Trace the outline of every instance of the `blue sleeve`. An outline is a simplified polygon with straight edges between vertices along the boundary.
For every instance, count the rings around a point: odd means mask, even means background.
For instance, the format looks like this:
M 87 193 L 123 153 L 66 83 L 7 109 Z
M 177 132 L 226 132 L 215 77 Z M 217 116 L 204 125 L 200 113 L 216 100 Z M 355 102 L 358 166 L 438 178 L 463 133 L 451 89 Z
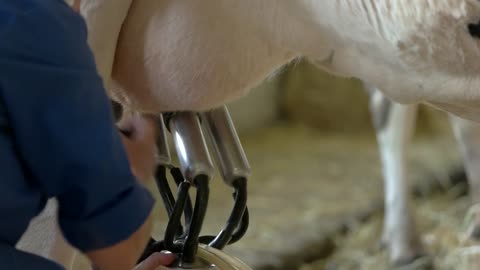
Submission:
M 33 184 L 37 186 L 49 197 L 57 197 L 59 202 L 59 223 L 66 238 L 73 245 L 83 251 L 107 247 L 126 239 L 142 225 L 150 213 L 153 206 L 153 199 L 150 193 L 134 179 L 119 135 L 114 123 L 109 101 L 95 66 L 93 56 L 87 44 L 86 26 L 82 19 L 60 0 L 16 0 L 6 2 L 12 5 L 25 5 L 20 11 L 0 5 L 0 13 L 4 20 L 0 19 L 0 97 L 5 104 L 16 147 Z

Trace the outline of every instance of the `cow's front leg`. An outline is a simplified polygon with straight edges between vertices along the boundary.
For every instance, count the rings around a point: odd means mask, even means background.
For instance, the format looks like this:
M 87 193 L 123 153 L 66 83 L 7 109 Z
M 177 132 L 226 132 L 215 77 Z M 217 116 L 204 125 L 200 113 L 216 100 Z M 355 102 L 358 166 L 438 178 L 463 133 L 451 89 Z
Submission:
M 47 204 L 43 212 L 32 220 L 29 227 L 17 245 L 17 248 L 39 255 L 52 260 L 62 265 L 67 270 L 71 270 L 77 253 L 75 249 L 67 243 L 63 236 L 57 223 L 57 202 L 52 198 Z
M 384 227 L 381 242 L 388 247 L 391 261 L 397 265 L 407 264 L 424 254 L 417 230 L 411 205 L 411 197 L 406 169 L 406 150 L 414 130 L 417 107 L 417 105 L 402 105 L 394 103 L 388 99 L 377 90 L 370 88 L 370 108 L 378 142 L 384 178 L 385 202 L 385 210 Z
M 463 158 L 465 168 L 468 180 L 471 199 L 472 203 L 471 212 L 473 214 L 467 231 L 467 235 L 471 240 L 480 241 L 480 165 L 480 125 L 467 120 L 462 119 L 452 115 L 450 115 L 450 121 Z

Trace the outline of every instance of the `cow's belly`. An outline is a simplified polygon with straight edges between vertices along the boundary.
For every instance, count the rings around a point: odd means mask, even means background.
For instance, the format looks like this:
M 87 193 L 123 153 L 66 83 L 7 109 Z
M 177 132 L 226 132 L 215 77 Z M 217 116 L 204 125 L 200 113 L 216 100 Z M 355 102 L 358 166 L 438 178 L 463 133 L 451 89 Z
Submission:
M 284 10 L 286 14 L 280 13 L 288 26 L 293 27 L 289 32 L 282 32 L 283 27 L 278 26 L 254 11 L 263 7 L 256 2 L 242 2 L 236 6 L 227 0 L 205 2 L 136 0 L 131 6 L 119 39 L 113 71 L 113 77 L 117 84 L 113 89 L 113 97 L 136 110 L 152 112 L 180 110 L 204 110 L 229 102 L 242 96 L 276 69 L 298 55 L 303 54 L 320 59 L 321 65 L 331 72 L 345 76 L 358 78 L 376 86 L 390 98 L 400 103 L 412 103 L 427 102 L 463 117 L 478 120 L 480 99 L 480 82 L 477 76 L 480 70 L 480 61 L 476 61 L 480 52 L 479 43 L 465 31 L 467 23 L 479 17 L 480 6 L 470 0 L 440 1 L 434 6 L 422 5 L 389 10 L 390 14 L 378 14 L 361 6 L 337 4 L 342 2 L 323 3 L 320 9 L 311 8 L 312 14 L 306 14 L 321 19 L 314 23 L 301 25 L 302 17 L 282 5 L 277 6 L 277 12 Z M 319 46 L 309 47 L 304 44 L 320 44 L 332 42 L 332 58 L 324 58 L 329 46 Z M 377 14 L 378 25 L 371 25 L 371 14 Z M 412 17 L 416 8 L 424 11 L 423 16 Z M 444 36 L 453 36 L 457 38 L 446 40 Z M 470 4 L 462 9 L 464 2 Z M 457 8 L 457 12 L 451 12 L 453 7 Z M 462 23 L 451 24 L 451 20 Z
M 435 68 L 427 69 L 423 71 L 417 70 L 413 63 L 411 66 L 397 58 L 379 57 L 377 50 L 375 55 L 369 55 L 355 48 L 351 47 L 337 50 L 334 57 L 328 62 L 320 62 L 319 65 L 328 71 L 342 76 L 358 78 L 375 86 L 391 99 L 401 104 L 425 103 L 433 106 L 437 108 L 476 122 L 480 122 L 480 75 L 476 76 L 442 72 Z

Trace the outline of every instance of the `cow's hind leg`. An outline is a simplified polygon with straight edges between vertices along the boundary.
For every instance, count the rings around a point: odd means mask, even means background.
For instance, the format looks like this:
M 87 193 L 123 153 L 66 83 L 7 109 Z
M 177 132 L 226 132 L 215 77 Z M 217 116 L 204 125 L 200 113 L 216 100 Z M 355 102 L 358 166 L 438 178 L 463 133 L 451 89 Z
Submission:
M 397 265 L 408 264 L 424 254 L 417 230 L 413 212 L 411 206 L 411 196 L 407 174 L 406 163 L 406 150 L 413 133 L 415 124 L 416 117 L 417 105 L 400 105 L 389 100 L 376 89 L 370 88 L 370 108 L 378 142 L 384 178 L 385 202 L 385 211 L 384 226 L 381 243 L 388 247 L 391 261 Z

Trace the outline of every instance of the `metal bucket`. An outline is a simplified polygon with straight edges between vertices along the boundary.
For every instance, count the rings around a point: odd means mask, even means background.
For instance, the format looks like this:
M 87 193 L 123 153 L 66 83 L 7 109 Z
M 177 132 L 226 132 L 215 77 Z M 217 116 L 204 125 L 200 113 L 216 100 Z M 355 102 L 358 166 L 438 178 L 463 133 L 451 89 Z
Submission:
M 251 270 L 251 268 L 244 263 L 238 259 L 223 252 L 217 249 L 204 245 L 200 245 L 198 251 L 197 255 L 198 259 L 196 265 L 182 265 L 180 266 L 162 267 L 158 269 L 183 269 L 202 270 L 206 269 L 213 270 Z

